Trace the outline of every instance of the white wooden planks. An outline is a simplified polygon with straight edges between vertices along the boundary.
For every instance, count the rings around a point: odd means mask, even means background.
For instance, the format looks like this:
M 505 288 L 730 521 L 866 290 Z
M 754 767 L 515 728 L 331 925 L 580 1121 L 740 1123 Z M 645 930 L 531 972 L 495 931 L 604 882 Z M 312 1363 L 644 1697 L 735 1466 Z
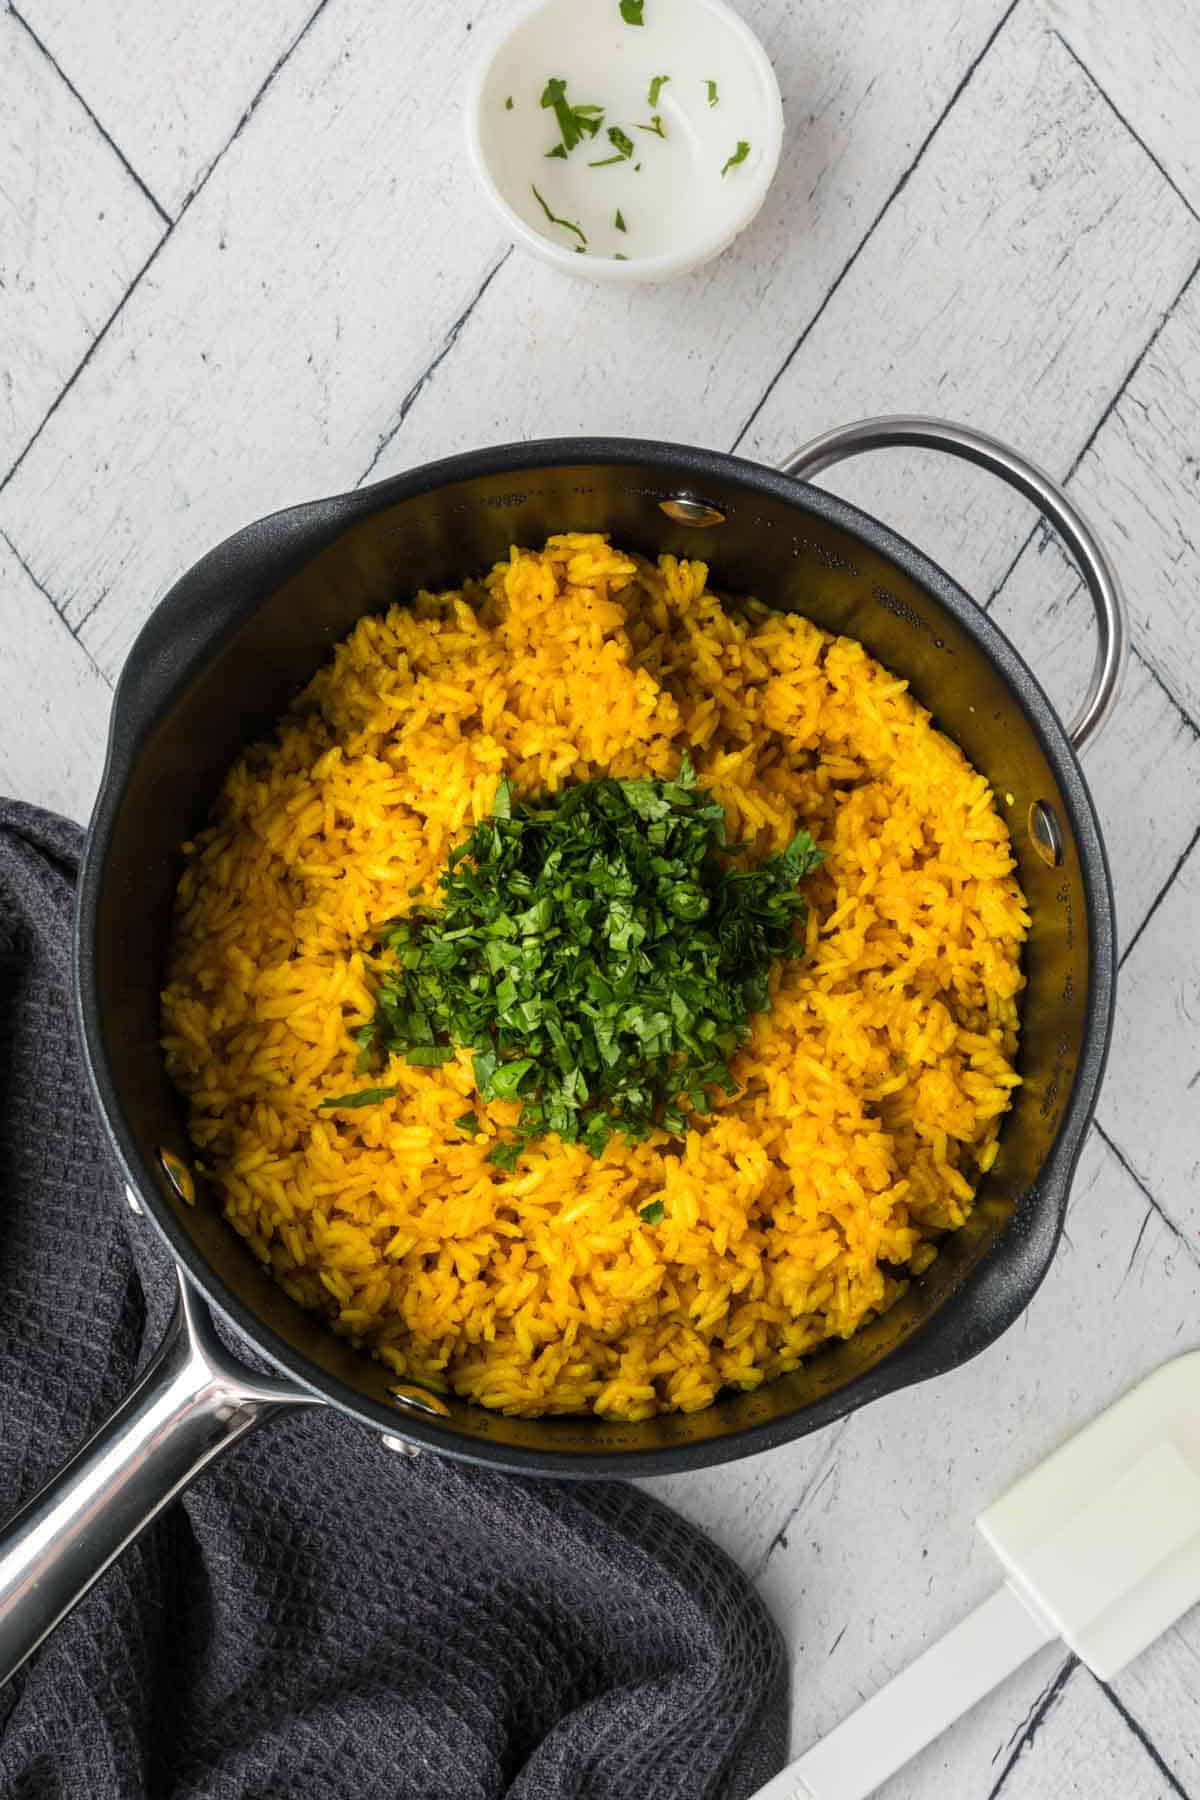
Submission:
M 1079 468 L 1076 491 L 1089 513 L 1108 533 L 1128 591 L 1135 642 L 1195 723 L 1200 724 L 1200 513 L 1200 275 L 1196 275 L 1148 351 Z
M 469 322 L 454 358 L 437 371 L 378 468 L 382 474 L 473 444 L 584 432 L 651 437 L 730 447 L 752 407 L 853 256 L 1005 12 L 1009 0 L 925 0 L 921 8 L 880 7 L 867 0 L 792 9 L 772 0 L 748 0 L 740 9 L 763 36 L 779 74 L 787 128 L 782 164 L 764 211 L 731 255 L 671 287 L 622 294 L 570 280 L 524 257 L 514 258 Z M 481 221 L 480 199 L 465 191 L 462 204 L 474 230 Z
M 1115 1694 L 1143 1729 L 1184 1793 L 1190 1797 L 1200 1794 L 1200 1621 L 1194 1611 L 1124 1671 L 1113 1684 Z
M 85 821 L 89 814 L 101 771 L 110 701 L 109 687 L 51 605 L 19 563 L 6 541 L 0 538 L 0 695 L 7 703 L 0 731 L 0 791 Z M 12 719 L 11 705 L 20 696 L 19 722 Z
M 173 217 L 231 136 L 260 87 L 318 7 L 318 0 L 208 0 L 202 5 L 145 4 L 145 0 L 19 0 L 22 13 L 165 210 Z
M 1077 1668 L 1048 1702 L 1005 1773 L 1002 1790 L 1006 1800 L 1142 1800 L 1178 1800 L 1179 1790 L 1148 1748 L 1131 1732 L 1103 1690 L 1086 1669 Z M 980 1800 L 985 1800 L 987 1788 L 979 1788 Z
M 744 449 L 772 461 L 817 430 L 857 417 L 902 410 L 956 417 L 997 433 L 1060 475 L 1067 470 L 1200 253 L 1200 226 L 1036 13 L 1017 8 L 915 171 L 801 347 L 746 436 Z M 1029 512 L 989 478 L 938 456 L 893 453 L 830 480 L 832 486 L 898 526 L 984 599 L 1018 546 Z
M 0 11 L 0 482 L 28 443 L 163 232 L 162 221 L 37 45 L 11 13 Z
M 105 671 L 114 674 L 154 598 L 202 551 L 240 524 L 281 505 L 352 484 L 393 422 L 401 401 L 505 251 L 500 235 L 485 223 L 464 232 L 457 161 L 460 129 L 456 102 L 465 40 L 433 7 L 413 14 L 401 35 L 387 0 L 372 0 L 351 12 L 327 8 L 292 56 L 287 85 L 269 90 L 133 296 L 0 501 L 0 521 Z
M 1118 705 L 1099 736 L 1088 746 L 1084 768 L 1099 812 L 1110 856 L 1121 943 L 1130 941 L 1200 825 L 1200 734 L 1140 655 L 1134 653 Z M 995 618 L 1025 656 L 1064 718 L 1069 720 L 1084 692 L 1091 665 L 1095 632 L 1092 604 L 1074 569 L 1056 543 L 1038 533 L 1001 590 L 992 611 Z M 1124 538 L 1107 522 L 1115 553 L 1124 549 Z
M 1047 18 L 1082 60 L 1109 100 L 1154 155 L 1196 211 L 1200 210 L 1200 12 L 1191 0 L 1153 0 L 1153 4 L 1121 4 L 1114 0 L 1047 0 Z
M 1100 1106 L 1100 1120 L 1135 1173 L 1194 1247 L 1200 1245 L 1200 844 L 1196 842 L 1123 963 L 1111 1062 Z

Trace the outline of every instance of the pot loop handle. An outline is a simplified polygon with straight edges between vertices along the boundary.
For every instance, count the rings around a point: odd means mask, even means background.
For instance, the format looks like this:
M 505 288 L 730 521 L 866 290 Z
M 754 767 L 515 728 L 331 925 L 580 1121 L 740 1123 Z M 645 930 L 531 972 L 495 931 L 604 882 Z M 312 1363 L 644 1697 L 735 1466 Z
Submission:
M 1092 528 L 1067 492 L 1042 470 L 996 438 L 961 425 L 931 417 L 896 415 L 865 420 L 826 432 L 808 442 L 780 465 L 782 472 L 807 482 L 851 456 L 881 448 L 912 447 L 940 450 L 990 471 L 1034 503 L 1054 528 L 1077 565 L 1093 601 L 1098 625 L 1097 653 L 1088 692 L 1068 730 L 1074 748 L 1081 752 L 1105 723 L 1118 697 L 1129 649 L 1128 608 L 1118 575 Z

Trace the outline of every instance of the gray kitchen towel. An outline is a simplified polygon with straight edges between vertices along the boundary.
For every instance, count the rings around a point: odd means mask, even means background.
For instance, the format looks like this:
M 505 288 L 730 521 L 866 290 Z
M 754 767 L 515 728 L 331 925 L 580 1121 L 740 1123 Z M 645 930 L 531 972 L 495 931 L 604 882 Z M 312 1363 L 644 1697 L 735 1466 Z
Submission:
M 485 1474 L 435 1456 L 397 1457 L 365 1430 L 324 1408 L 261 1428 L 209 1471 L 136 1544 L 0 1695 L 0 1800 L 472 1800 L 510 1794 L 528 1800 L 740 1800 L 777 1770 L 785 1755 L 786 1665 L 778 1634 L 754 1591 L 720 1550 L 663 1506 L 624 1484 L 549 1484 Z M 0 801 L 0 1515 L 30 1495 L 118 1400 L 170 1309 L 172 1272 L 151 1228 L 128 1213 L 87 1094 L 70 1012 L 69 926 L 80 838 L 77 828 L 27 805 Z

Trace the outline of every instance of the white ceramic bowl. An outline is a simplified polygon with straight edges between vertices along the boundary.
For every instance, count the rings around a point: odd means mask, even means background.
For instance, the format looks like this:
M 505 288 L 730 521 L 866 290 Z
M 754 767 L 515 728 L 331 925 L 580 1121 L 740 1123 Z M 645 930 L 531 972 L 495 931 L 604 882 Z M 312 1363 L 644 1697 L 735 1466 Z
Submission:
M 782 143 L 782 106 L 774 71 L 759 40 L 723 0 L 642 0 L 640 25 L 626 22 L 619 0 L 541 0 L 507 21 L 474 68 L 467 97 L 466 120 L 471 163 L 486 194 L 518 243 L 569 274 L 607 283 L 659 282 L 684 274 L 721 253 L 758 213 L 776 170 Z M 565 81 L 568 106 L 604 108 L 598 130 L 560 157 L 547 154 L 563 141 L 556 113 L 540 103 L 551 78 Z M 666 75 L 651 105 L 651 83 Z M 638 13 L 637 0 L 625 0 L 630 13 Z

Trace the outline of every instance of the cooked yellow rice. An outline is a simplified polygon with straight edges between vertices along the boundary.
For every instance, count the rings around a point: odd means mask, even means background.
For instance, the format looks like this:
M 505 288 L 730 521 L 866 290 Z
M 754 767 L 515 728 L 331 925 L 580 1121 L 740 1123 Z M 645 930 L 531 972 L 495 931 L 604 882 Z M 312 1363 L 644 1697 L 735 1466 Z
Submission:
M 1025 913 L 1008 836 L 988 785 L 893 676 L 855 643 L 752 601 L 722 604 L 708 589 L 706 565 L 663 557 L 656 568 L 595 536 L 569 535 L 512 556 L 482 582 L 362 619 L 295 703 L 272 742 L 251 748 L 230 772 L 208 828 L 187 849 L 163 1019 L 168 1069 L 190 1103 L 190 1131 L 231 1222 L 288 1292 L 403 1377 L 515 1414 L 594 1412 L 627 1420 L 708 1405 L 722 1388 L 754 1389 L 889 1305 L 967 1215 L 1013 1089 Z M 741 1090 L 676 1142 L 611 1140 L 601 1159 L 552 1137 L 532 1146 L 508 1174 L 486 1160 L 496 1133 L 516 1121 L 518 1104 L 493 1103 L 475 1140 L 453 1126 L 474 1090 L 469 1052 L 436 1070 L 394 1061 L 376 1080 L 399 1085 L 395 1099 L 358 1111 L 319 1113 L 321 1099 L 363 1086 L 351 1034 L 374 1014 L 367 952 L 375 926 L 431 893 L 451 847 L 489 810 L 502 772 L 521 793 L 545 793 L 601 774 L 674 776 L 684 749 L 726 810 L 729 834 L 767 856 L 807 825 L 829 857 L 809 883 L 808 955 L 774 969 L 771 1004 L 733 1065 Z M 666 1211 L 656 1227 L 638 1216 L 655 1199 Z

